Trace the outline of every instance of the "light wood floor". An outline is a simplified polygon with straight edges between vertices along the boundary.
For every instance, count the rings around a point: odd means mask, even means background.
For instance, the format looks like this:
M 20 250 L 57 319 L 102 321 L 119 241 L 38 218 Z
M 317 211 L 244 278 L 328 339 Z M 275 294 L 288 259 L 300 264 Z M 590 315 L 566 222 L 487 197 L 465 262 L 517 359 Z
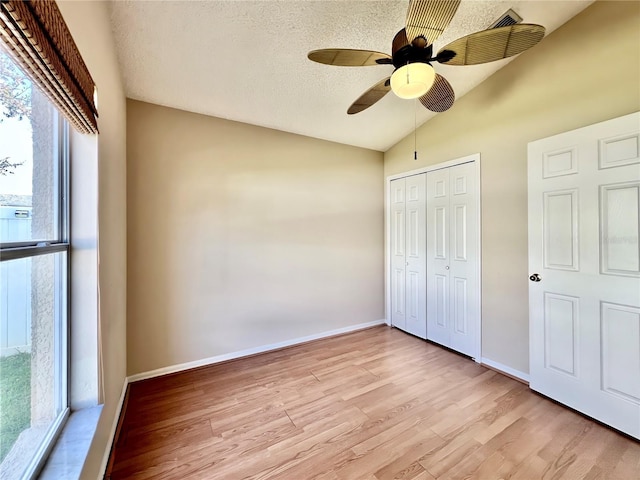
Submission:
M 132 384 L 126 414 L 115 447 L 111 479 L 285 479 L 289 480 L 421 479 L 614 479 L 632 480 L 640 478 L 640 444 L 530 391 L 527 386 L 474 363 L 470 360 L 385 326 L 287 349 Z

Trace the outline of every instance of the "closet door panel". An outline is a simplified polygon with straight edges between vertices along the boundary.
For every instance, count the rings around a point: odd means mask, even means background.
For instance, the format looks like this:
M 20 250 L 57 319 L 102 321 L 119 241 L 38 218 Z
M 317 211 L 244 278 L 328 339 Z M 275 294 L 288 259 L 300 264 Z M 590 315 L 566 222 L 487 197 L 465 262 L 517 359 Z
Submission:
M 391 197 L 390 227 L 391 255 L 391 322 L 393 326 L 403 329 L 406 329 L 405 302 L 406 292 L 405 283 L 406 259 L 405 246 L 406 242 L 405 235 L 405 179 L 399 179 L 391 181 L 391 189 L 390 193 Z
M 427 275 L 427 339 L 448 346 L 450 337 L 449 263 L 450 259 L 450 224 L 449 194 L 450 186 L 448 169 L 434 170 L 427 173 Z
M 426 193 L 426 174 L 421 174 L 405 178 L 405 183 L 406 253 L 406 297 L 405 330 L 414 335 L 426 339 L 426 257 L 426 222 L 425 215 Z
M 427 172 L 427 338 L 433 341 L 473 357 L 478 356 L 479 320 L 478 297 L 479 293 L 478 278 L 478 196 L 475 163 L 468 163 L 433 171 Z
M 472 356 L 477 356 L 477 323 L 476 319 L 479 314 L 476 307 L 477 303 L 478 287 L 477 283 L 478 253 L 477 245 L 478 227 L 477 195 L 475 177 L 475 166 L 472 162 L 449 168 L 450 182 L 450 202 L 451 218 L 450 241 L 451 258 L 449 263 L 450 285 L 450 309 L 453 319 L 453 325 L 450 331 L 450 342 L 448 346 L 462 353 Z

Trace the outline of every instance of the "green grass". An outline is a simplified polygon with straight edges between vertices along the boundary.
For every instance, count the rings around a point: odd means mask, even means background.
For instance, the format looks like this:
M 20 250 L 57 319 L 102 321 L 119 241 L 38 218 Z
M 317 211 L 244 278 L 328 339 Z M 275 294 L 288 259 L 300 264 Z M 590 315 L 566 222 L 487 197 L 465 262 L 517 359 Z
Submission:
M 11 449 L 19 434 L 30 426 L 31 392 L 31 355 L 27 353 L 21 353 L 8 357 L 0 358 L 0 463 Z

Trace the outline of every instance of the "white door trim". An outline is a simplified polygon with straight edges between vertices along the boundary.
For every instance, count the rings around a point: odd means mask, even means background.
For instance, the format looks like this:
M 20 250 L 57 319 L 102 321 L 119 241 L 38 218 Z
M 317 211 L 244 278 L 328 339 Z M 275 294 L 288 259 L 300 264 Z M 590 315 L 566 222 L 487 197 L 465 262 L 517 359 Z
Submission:
M 481 214 L 482 208 L 481 181 L 480 183 L 481 159 L 480 152 L 463 157 L 397 174 L 386 176 L 385 181 L 385 201 L 384 203 L 385 225 L 385 315 L 387 325 L 392 326 L 390 306 L 391 306 L 391 293 L 390 282 L 391 268 L 390 263 L 391 259 L 390 250 L 390 216 L 389 214 L 391 206 L 390 201 L 391 181 L 458 165 L 473 162 L 475 165 L 475 175 L 477 183 L 478 219 L 478 225 L 477 242 L 479 255 L 478 256 L 477 282 L 478 290 L 477 310 L 479 313 L 477 319 L 477 352 L 474 358 L 476 362 L 481 363 L 482 315 L 482 284 L 481 280 L 482 276 L 482 246 L 481 242 L 482 232 Z

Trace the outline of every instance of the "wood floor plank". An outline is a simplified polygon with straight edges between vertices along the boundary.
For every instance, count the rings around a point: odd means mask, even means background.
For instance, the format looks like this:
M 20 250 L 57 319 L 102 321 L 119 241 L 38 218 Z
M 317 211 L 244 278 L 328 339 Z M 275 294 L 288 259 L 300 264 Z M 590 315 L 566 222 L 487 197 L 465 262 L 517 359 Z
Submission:
M 133 383 L 129 391 L 128 405 L 113 451 L 111 479 L 144 480 L 148 479 L 329 480 L 434 480 L 473 478 L 484 480 L 499 478 L 530 480 L 535 478 L 564 479 L 640 479 L 640 443 L 590 420 L 529 390 L 525 385 L 444 349 L 384 326 L 241 359 Z
M 430 475 L 418 461 L 423 456 L 438 446 L 444 443 L 443 439 L 434 433 L 413 444 L 399 456 L 375 472 L 375 477 L 380 480 L 389 479 L 394 479 L 413 478 L 419 475 Z

